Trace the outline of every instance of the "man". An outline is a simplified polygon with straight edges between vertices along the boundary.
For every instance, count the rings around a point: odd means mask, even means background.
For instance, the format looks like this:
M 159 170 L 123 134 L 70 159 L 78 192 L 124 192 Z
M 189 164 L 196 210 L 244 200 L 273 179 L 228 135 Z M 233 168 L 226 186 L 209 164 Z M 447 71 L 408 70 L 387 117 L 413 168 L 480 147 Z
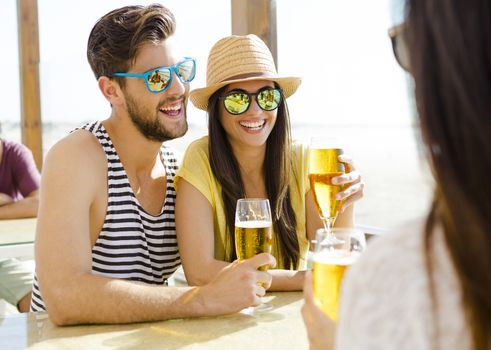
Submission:
M 38 208 L 38 197 L 40 176 L 31 152 L 25 145 L 8 140 L 0 139 L 0 220 L 36 217 Z M 17 307 L 20 312 L 28 312 L 31 298 L 31 289 L 34 271 L 32 261 L 22 261 L 15 259 L 0 259 L 0 298 Z
M 175 22 L 173 14 L 161 5 L 146 6 L 130 6 L 115 10 L 102 17 L 93 28 L 88 41 L 88 59 L 102 93 L 111 105 L 112 111 L 109 118 L 101 122 L 91 123 L 72 133 L 53 146 L 47 156 L 43 169 L 40 204 L 36 241 L 36 255 L 37 277 L 34 282 L 32 310 L 47 310 L 52 321 L 59 325 L 83 323 L 122 323 L 230 313 L 258 303 L 271 283 L 271 275 L 256 270 L 263 264 L 275 264 L 274 258 L 266 253 L 247 261 L 237 262 L 222 271 L 214 281 L 204 287 L 162 287 L 180 263 L 175 232 L 173 178 L 177 167 L 172 151 L 162 146 L 162 142 L 184 135 L 187 129 L 186 108 L 190 82 L 195 76 L 195 63 L 193 59 L 178 56 L 174 49 L 173 37 Z

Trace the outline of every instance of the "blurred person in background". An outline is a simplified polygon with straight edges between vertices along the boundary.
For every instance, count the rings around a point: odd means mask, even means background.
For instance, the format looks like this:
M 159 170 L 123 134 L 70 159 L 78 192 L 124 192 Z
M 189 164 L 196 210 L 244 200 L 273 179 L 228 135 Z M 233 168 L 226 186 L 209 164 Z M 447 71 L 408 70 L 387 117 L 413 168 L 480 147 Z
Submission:
M 0 219 L 13 219 L 34 217 L 37 215 L 39 194 L 40 175 L 33 158 L 32 153 L 25 145 L 4 139 L 0 137 Z M 0 126 L 0 136 L 1 134 L 1 124 Z
M 401 66 L 410 72 L 414 79 L 416 101 L 422 138 L 436 184 L 433 204 L 427 217 L 421 221 L 409 223 L 398 232 L 378 238 L 348 272 L 342 290 L 339 324 L 336 331 L 336 325 L 318 309 L 313 297 L 311 276 L 306 278 L 304 307 L 302 311 L 312 349 L 414 349 L 491 349 L 491 187 L 488 182 L 491 175 L 491 61 L 491 4 L 486 0 L 453 1 L 435 0 L 407 0 L 405 23 L 392 31 L 394 51 Z
M 40 175 L 33 158 L 32 153 L 25 145 L 1 138 L 1 124 L 0 127 L 0 220 L 28 218 L 37 216 L 40 179 Z M 21 261 L 17 259 L 0 259 L 0 298 L 17 307 L 19 311 L 24 312 L 28 311 L 31 298 L 31 292 L 34 270 L 32 261 Z

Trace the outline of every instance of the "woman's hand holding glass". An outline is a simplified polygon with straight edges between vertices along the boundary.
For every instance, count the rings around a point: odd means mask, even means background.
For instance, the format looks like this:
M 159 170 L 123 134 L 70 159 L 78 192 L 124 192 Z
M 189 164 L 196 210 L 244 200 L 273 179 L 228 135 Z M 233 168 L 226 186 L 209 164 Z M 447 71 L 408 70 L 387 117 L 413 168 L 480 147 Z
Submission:
M 345 169 L 345 173 L 339 176 L 332 178 L 332 184 L 343 186 L 343 190 L 336 194 L 336 200 L 341 200 L 342 204 L 340 208 L 340 214 L 356 201 L 363 197 L 364 183 L 362 180 L 360 173 L 356 169 L 353 160 L 350 155 L 342 154 L 337 157 L 339 161 L 344 164 Z
M 315 205 L 319 215 L 323 222 L 325 229 L 329 232 L 336 222 L 339 214 L 344 212 L 348 206 L 363 196 L 363 184 L 359 173 L 355 168 L 351 157 L 344 154 L 344 151 L 337 139 L 315 137 L 311 139 L 309 153 L 309 179 Z M 340 226 L 352 226 L 352 219 L 346 220 L 345 218 Z

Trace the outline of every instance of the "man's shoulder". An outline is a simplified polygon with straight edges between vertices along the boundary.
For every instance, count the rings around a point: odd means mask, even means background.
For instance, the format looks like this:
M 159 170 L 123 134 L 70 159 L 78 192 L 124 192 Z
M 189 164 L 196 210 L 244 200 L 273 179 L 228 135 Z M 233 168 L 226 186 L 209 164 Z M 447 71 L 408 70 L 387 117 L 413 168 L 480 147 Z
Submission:
M 58 163 L 78 167 L 84 167 L 87 171 L 95 165 L 99 163 L 105 163 L 106 159 L 105 158 L 103 149 L 95 136 L 88 131 L 80 129 L 72 132 L 55 143 L 48 152 L 46 158 L 46 163 Z
M 82 151 L 90 151 L 93 149 L 100 149 L 101 147 L 95 136 L 89 131 L 82 129 L 77 129 L 60 139 L 53 147 L 63 148 L 66 147 L 73 151 L 72 148 L 77 148 L 81 147 L 79 146 L 88 147 Z

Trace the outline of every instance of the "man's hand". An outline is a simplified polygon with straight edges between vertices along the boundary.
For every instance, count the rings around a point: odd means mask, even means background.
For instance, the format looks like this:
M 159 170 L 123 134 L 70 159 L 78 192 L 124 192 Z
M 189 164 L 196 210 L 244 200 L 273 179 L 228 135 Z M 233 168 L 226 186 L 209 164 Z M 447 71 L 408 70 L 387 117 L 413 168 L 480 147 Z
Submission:
M 247 260 L 241 261 L 236 260 L 221 271 L 212 282 L 202 287 L 198 287 L 197 291 L 198 301 L 203 306 L 202 315 L 214 315 L 227 314 L 239 311 L 247 307 L 261 304 L 260 297 L 264 296 L 267 289 L 271 286 L 272 277 L 268 272 L 258 271 L 259 267 L 265 265 L 272 267 L 276 267 L 276 261 L 274 257 L 267 253 L 262 253 Z

